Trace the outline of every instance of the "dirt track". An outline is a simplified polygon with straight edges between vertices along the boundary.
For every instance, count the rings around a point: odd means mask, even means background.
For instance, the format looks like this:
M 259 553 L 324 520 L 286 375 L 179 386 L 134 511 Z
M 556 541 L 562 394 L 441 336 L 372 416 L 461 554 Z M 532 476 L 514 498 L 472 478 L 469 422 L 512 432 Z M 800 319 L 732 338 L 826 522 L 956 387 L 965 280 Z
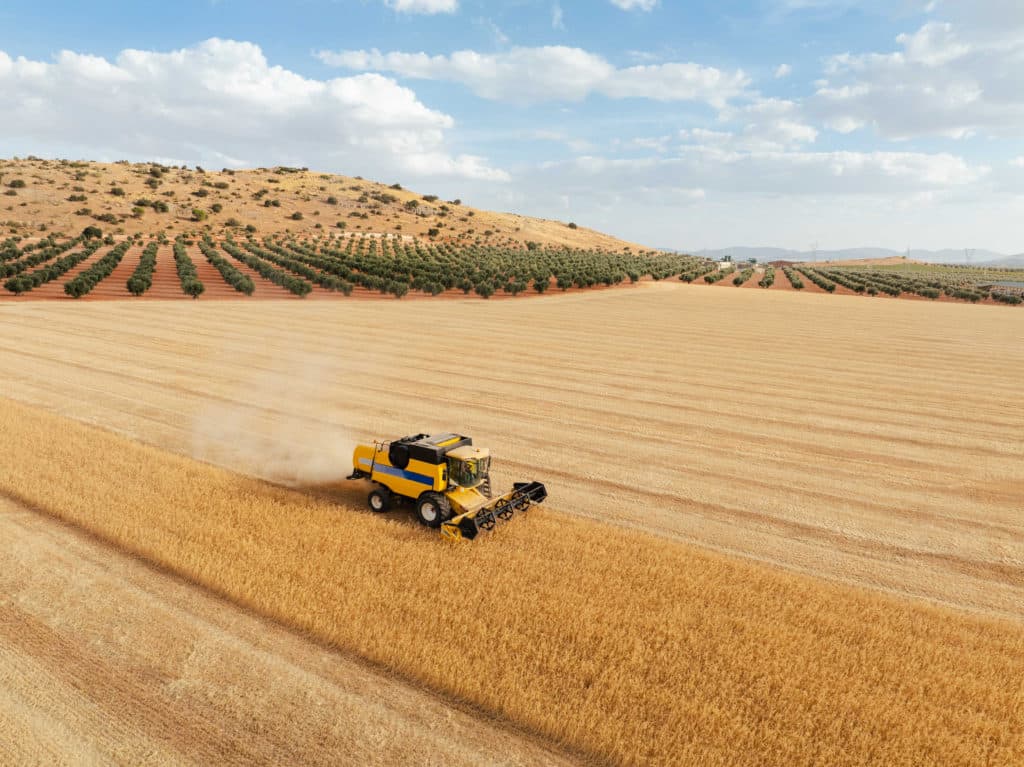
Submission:
M 354 764 L 561 764 L 565 758 L 315 644 L 97 542 L 67 526 L 0 498 L 0 759 L 5 764 Z

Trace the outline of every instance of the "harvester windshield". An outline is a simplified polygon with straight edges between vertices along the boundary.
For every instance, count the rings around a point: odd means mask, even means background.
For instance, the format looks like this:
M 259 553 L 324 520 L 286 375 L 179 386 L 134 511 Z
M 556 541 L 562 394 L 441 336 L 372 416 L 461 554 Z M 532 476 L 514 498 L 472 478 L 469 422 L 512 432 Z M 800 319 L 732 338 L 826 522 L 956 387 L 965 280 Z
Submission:
M 480 484 L 489 474 L 490 456 L 484 451 L 472 448 L 461 448 L 448 453 L 447 458 L 449 482 L 464 488 L 473 488 Z

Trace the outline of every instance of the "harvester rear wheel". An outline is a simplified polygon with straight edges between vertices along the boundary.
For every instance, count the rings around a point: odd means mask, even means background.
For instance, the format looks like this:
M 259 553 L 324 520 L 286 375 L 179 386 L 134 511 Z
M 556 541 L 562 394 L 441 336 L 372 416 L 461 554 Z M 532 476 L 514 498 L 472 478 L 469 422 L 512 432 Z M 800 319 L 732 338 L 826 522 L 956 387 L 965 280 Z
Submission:
M 420 522 L 426 526 L 437 529 L 443 522 L 451 517 L 451 505 L 447 498 L 439 493 L 428 491 L 420 495 L 416 503 L 416 514 Z
M 368 494 L 368 505 L 371 510 L 378 513 L 388 511 L 392 508 L 393 502 L 393 497 L 391 492 L 386 488 L 376 488 Z

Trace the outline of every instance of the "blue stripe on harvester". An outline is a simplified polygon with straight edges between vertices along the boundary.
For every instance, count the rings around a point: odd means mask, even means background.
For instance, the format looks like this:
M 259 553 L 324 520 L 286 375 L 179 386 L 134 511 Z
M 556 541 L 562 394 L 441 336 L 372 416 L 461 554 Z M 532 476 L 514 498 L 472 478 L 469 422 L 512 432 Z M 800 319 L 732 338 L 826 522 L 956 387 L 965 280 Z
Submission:
M 371 460 L 364 458 L 360 458 L 359 463 L 366 466 L 372 466 L 374 470 L 389 475 L 403 478 L 415 482 L 432 486 L 435 480 L 431 476 L 403 470 L 393 467 L 381 464 L 374 464 Z

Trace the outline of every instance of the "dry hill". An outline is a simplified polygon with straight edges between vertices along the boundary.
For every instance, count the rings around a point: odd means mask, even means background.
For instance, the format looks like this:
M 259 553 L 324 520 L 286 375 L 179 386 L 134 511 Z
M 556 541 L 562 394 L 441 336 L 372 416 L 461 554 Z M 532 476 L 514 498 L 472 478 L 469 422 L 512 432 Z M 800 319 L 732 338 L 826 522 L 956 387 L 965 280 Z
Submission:
M 443 200 L 434 195 L 409 191 L 401 185 L 285 167 L 219 171 L 157 164 L 103 163 L 31 158 L 0 161 L 0 233 L 32 237 L 44 232 L 77 233 L 90 224 L 114 234 L 151 234 L 160 229 L 171 235 L 201 226 L 214 232 L 251 227 L 262 235 L 283 232 L 310 234 L 318 230 L 400 234 L 469 244 L 520 245 L 532 241 L 544 244 L 616 250 L 641 246 L 565 222 L 474 209 L 457 200 Z

